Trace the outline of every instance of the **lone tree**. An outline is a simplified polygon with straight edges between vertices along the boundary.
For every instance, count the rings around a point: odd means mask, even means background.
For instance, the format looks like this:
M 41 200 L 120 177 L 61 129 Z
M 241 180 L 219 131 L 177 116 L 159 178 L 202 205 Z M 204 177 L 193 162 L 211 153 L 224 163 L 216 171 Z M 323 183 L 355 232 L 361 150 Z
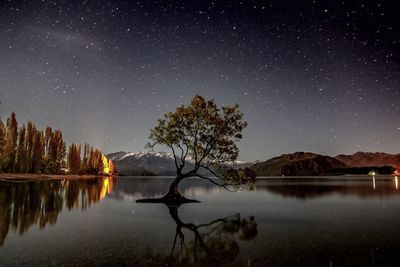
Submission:
M 242 138 L 242 130 L 248 125 L 243 119 L 243 115 L 239 110 L 239 105 L 223 106 L 219 109 L 213 100 L 205 100 L 202 96 L 196 95 L 189 105 L 177 107 L 175 112 L 169 112 L 164 115 L 164 118 L 158 120 L 157 126 L 152 129 L 149 138 L 152 141 L 147 144 L 147 148 L 153 148 L 157 145 L 164 145 L 171 149 L 173 154 L 176 168 L 176 177 L 171 184 L 169 191 L 162 199 L 169 201 L 176 201 L 181 202 L 186 200 L 180 193 L 178 187 L 179 183 L 183 180 L 190 177 L 196 177 L 207 180 L 214 184 L 224 187 L 229 190 L 236 190 L 247 185 L 251 186 L 255 179 L 255 175 L 249 169 L 241 170 L 234 170 L 229 167 L 229 163 L 233 163 L 238 157 L 239 150 L 235 143 Z

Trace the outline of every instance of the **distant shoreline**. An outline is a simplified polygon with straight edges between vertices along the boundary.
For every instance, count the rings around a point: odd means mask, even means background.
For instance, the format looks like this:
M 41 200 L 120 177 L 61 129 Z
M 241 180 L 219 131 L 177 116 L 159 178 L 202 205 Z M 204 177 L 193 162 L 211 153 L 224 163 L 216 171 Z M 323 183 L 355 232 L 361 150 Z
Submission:
M 10 180 L 14 179 L 18 179 L 39 180 L 56 180 L 71 179 L 69 180 L 76 179 L 88 179 L 101 177 L 110 176 L 115 176 L 113 175 L 78 175 L 66 174 L 62 175 L 52 174 L 30 174 L 24 173 L 20 174 L 16 173 L 0 173 L 0 179 L 6 180 L 10 179 Z

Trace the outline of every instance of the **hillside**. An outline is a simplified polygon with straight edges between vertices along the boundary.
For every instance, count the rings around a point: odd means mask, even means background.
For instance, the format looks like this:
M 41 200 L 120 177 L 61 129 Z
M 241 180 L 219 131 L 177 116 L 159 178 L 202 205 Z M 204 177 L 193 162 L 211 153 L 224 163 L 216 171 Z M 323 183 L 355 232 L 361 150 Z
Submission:
M 379 167 L 384 166 L 391 166 L 395 168 L 400 165 L 400 154 L 391 154 L 379 152 L 358 152 L 351 155 L 345 155 L 341 154 L 336 156 L 335 158 L 343 162 L 347 165 L 351 167 L 366 167 L 375 166 Z
M 374 167 L 391 166 L 398 169 L 400 163 L 400 154 L 395 154 L 364 152 L 360 152 L 350 155 L 340 155 L 333 157 L 318 154 L 309 152 L 296 152 L 291 154 L 286 154 L 261 162 L 236 162 L 230 166 L 234 168 L 240 168 L 249 167 L 257 173 L 257 176 L 279 176 L 283 175 L 290 176 L 304 176 L 325 175 L 329 174 L 331 170 L 347 168 Z M 146 176 L 150 175 L 167 176 L 172 176 L 176 174 L 176 170 L 172 154 L 164 152 L 119 152 L 108 154 L 107 158 L 113 161 L 119 173 L 125 175 L 131 175 L 135 176 L 140 175 Z M 185 170 L 194 167 L 189 158 Z
M 347 165 L 341 161 L 335 158 L 321 155 L 309 152 L 296 152 L 291 154 L 284 154 L 280 156 L 272 158 L 268 160 L 263 162 L 257 163 L 251 166 L 251 169 L 256 172 L 257 176 L 279 176 L 283 175 L 292 176 L 300 176 L 327 175 L 331 169 L 348 167 Z

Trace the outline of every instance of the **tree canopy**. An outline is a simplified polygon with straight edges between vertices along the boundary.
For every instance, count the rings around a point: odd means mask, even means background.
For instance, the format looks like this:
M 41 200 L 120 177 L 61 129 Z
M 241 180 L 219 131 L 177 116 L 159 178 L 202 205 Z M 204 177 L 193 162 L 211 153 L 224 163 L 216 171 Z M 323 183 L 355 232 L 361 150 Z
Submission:
M 192 100 L 189 105 L 183 105 L 176 108 L 175 112 L 169 112 L 164 115 L 164 118 L 158 120 L 157 124 L 151 131 L 149 138 L 151 140 L 146 147 L 153 148 L 157 145 L 164 145 L 171 149 L 173 154 L 178 175 L 171 186 L 176 192 L 178 183 L 183 179 L 189 177 L 197 177 L 208 180 L 215 184 L 222 186 L 228 189 L 234 189 L 254 181 L 254 175 L 249 175 L 249 170 L 244 170 L 236 171 L 228 167 L 238 158 L 239 150 L 236 144 L 242 137 L 242 131 L 247 126 L 247 122 L 243 119 L 243 115 L 239 110 L 239 104 L 230 105 L 218 108 L 214 100 L 207 100 L 197 94 Z M 219 183 L 210 177 L 220 178 Z M 188 168 L 188 161 L 193 168 Z
M 101 151 L 85 144 L 83 158 L 82 160 L 81 146 L 73 144 L 68 147 L 68 154 L 66 143 L 64 142 L 61 130 L 54 130 L 49 126 L 43 131 L 39 129 L 30 120 L 25 127 L 25 124 L 18 128 L 18 124 L 15 113 L 13 111 L 4 125 L 0 117 L 0 172 L 19 173 L 32 173 L 63 174 L 66 166 L 70 174 L 109 174 L 116 173 L 116 169 L 111 160 L 108 161 Z M 64 161 L 67 156 L 67 163 Z

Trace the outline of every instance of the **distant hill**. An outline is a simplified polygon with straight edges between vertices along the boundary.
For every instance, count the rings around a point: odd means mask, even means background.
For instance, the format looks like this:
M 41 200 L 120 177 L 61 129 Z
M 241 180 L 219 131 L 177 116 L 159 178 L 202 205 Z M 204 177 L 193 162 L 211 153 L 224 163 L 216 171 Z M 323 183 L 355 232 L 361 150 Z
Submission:
M 279 176 L 283 175 L 290 176 L 303 176 L 326 175 L 329 173 L 329 170 L 334 169 L 347 167 L 347 165 L 341 161 L 333 157 L 321 155 L 309 152 L 297 152 L 290 154 L 284 154 L 280 156 L 272 158 L 266 161 L 257 163 L 249 167 L 256 172 L 257 176 Z
M 395 168 L 400 165 L 400 154 L 391 154 L 379 152 L 358 152 L 351 155 L 345 155 L 341 154 L 336 156 L 335 158 L 343 162 L 350 167 L 369 167 L 374 166 L 378 167 L 387 166 L 391 166 Z

